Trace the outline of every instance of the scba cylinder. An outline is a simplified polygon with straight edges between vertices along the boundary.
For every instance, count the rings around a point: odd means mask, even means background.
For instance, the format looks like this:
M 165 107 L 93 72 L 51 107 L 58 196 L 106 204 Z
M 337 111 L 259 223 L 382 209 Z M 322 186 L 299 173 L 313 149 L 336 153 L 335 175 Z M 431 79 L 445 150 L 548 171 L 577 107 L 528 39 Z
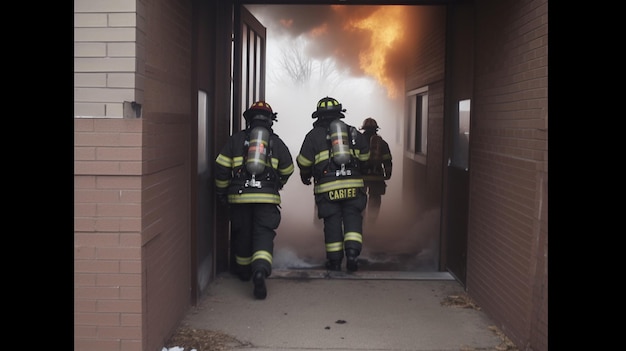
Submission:
M 249 173 L 253 175 L 258 175 L 264 172 L 267 162 L 267 156 L 269 144 L 270 133 L 266 128 L 258 126 L 252 129 L 250 133 L 250 143 L 248 148 L 248 152 L 246 164 L 246 168 Z
M 330 123 L 330 135 L 332 148 L 333 158 L 334 162 L 339 165 L 345 165 L 349 163 L 351 154 L 350 153 L 349 141 L 348 128 L 344 122 L 340 120 L 335 120 Z

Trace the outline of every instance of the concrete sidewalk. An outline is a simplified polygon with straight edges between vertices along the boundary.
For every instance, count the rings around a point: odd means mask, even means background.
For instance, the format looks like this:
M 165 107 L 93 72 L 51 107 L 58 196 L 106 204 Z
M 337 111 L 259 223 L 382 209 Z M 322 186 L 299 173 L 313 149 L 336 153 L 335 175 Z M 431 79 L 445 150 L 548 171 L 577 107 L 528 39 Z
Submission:
M 371 272 L 342 273 L 320 270 L 274 271 L 267 281 L 268 295 L 265 300 L 256 300 L 252 295 L 253 282 L 242 282 L 235 276 L 228 274 L 218 276 L 209 288 L 207 295 L 192 312 L 187 315 L 182 323 L 190 328 L 219 331 L 234 337 L 245 345 L 238 348 L 249 350 L 383 350 L 446 351 L 495 350 L 503 341 L 490 327 L 494 324 L 478 309 L 443 303 L 456 296 L 464 296 L 463 287 L 447 273 Z

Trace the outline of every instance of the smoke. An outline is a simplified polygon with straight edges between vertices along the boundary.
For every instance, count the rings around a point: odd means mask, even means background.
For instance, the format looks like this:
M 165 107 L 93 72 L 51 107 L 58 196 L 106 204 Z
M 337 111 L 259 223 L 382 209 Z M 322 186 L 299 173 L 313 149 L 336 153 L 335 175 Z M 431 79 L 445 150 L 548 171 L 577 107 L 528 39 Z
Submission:
M 421 15 L 418 6 L 245 5 L 267 29 L 267 68 L 266 99 L 278 114 L 273 129 L 287 145 L 295 161 L 305 136 L 312 127 L 314 120 L 311 115 L 320 99 L 326 96 L 336 98 L 346 110 L 344 122 L 358 128 L 367 116 L 376 119 L 380 127 L 379 134 L 390 144 L 394 165 L 393 177 L 387 182 L 387 192 L 382 198 L 380 214 L 375 222 L 369 221 L 364 210 L 363 249 L 360 258 L 364 269 L 383 270 L 430 271 L 437 270 L 439 226 L 439 209 L 424 213 L 417 219 L 414 209 L 403 205 L 403 166 L 404 104 L 403 93 L 404 67 L 412 34 Z M 275 237 L 274 268 L 322 268 L 325 258 L 323 223 L 317 216 L 312 187 L 301 184 L 298 168 L 282 190 L 282 220 Z M 401 35 L 386 48 L 376 33 L 384 33 L 386 28 L 398 28 L 391 23 L 401 24 Z M 286 72 L 284 60 L 295 60 L 303 76 L 293 77 L 294 71 Z M 377 71 L 367 66 L 367 62 L 381 65 Z M 394 89 L 401 93 L 393 95 L 389 92 Z
M 332 58 L 337 70 L 354 77 L 367 77 L 375 79 L 388 89 L 388 96 L 395 97 L 402 87 L 397 85 L 403 79 L 410 50 L 414 45 L 421 18 L 425 17 L 423 7 L 392 5 L 379 6 L 363 5 L 282 5 L 278 6 L 258 5 L 246 5 L 257 18 L 261 18 L 264 26 L 278 39 L 287 40 L 291 47 L 305 42 L 302 52 L 309 57 L 321 61 Z

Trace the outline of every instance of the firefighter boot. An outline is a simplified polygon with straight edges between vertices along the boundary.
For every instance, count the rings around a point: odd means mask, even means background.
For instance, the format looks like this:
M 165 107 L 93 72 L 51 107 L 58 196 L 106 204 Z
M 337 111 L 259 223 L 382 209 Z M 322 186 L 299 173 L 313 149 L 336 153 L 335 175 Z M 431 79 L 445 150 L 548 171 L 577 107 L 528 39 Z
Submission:
M 358 262 L 357 260 L 358 254 L 357 250 L 353 249 L 346 249 L 347 265 L 347 270 L 351 272 L 354 272 L 358 270 Z
M 266 287 L 265 280 L 266 275 L 264 270 L 257 270 L 259 271 L 255 271 L 253 275 L 254 291 L 253 290 L 254 296 L 258 299 L 265 299 L 267 295 L 267 291 Z
M 341 271 L 341 260 L 327 260 L 325 265 L 327 270 L 336 271 Z

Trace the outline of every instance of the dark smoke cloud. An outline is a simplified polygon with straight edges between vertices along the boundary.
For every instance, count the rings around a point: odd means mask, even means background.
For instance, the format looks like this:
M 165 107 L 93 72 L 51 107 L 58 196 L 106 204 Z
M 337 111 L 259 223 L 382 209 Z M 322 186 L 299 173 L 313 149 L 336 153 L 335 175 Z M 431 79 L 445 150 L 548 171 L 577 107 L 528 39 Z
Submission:
M 353 5 L 247 5 L 247 8 L 274 34 L 293 38 L 304 37 L 306 41 L 305 54 L 317 59 L 334 58 L 339 68 L 354 76 L 362 76 L 366 74 L 359 66 L 359 54 L 371 44 L 372 34 L 370 30 L 348 30 L 345 24 L 367 18 L 385 6 Z M 388 53 L 386 58 L 387 66 L 384 70 L 384 75 L 395 81 L 403 78 L 404 68 L 409 50 L 413 45 L 415 33 L 419 28 L 418 24 L 423 15 L 423 7 L 417 6 L 404 6 L 394 5 L 402 8 L 403 18 L 397 18 L 403 25 L 403 39 L 397 43 Z M 320 31 L 324 31 L 323 35 L 314 35 Z M 390 7 L 393 5 L 384 5 Z

